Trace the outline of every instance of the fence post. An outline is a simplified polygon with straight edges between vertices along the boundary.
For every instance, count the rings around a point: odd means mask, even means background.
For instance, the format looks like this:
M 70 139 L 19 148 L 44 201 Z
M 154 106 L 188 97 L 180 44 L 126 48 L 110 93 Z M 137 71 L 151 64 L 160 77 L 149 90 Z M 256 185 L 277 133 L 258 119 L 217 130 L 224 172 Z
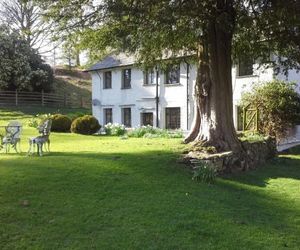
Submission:
M 67 105 L 67 99 L 66 92 L 64 92 L 64 107 L 68 106 Z
M 42 98 L 41 97 L 42 105 L 43 107 L 44 105 L 44 90 L 42 90 L 41 94 L 43 95 L 41 96 Z
M 18 92 L 19 91 L 15 90 L 15 105 L 18 106 Z
M 81 97 L 81 108 L 85 107 L 84 106 L 84 101 L 82 95 Z

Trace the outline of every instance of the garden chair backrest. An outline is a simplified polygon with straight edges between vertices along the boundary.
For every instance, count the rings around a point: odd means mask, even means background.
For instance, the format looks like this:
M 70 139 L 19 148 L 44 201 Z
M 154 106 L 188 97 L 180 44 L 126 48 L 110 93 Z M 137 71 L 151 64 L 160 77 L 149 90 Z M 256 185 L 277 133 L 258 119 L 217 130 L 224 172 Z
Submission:
M 6 128 L 6 137 L 10 137 L 12 139 L 20 139 L 21 134 L 22 130 L 22 124 L 18 121 L 13 121 L 9 122 L 9 123 Z
M 48 135 L 50 135 L 52 123 L 52 120 L 50 119 L 48 119 L 44 121 L 38 128 L 39 133 L 43 135 L 43 136 Z

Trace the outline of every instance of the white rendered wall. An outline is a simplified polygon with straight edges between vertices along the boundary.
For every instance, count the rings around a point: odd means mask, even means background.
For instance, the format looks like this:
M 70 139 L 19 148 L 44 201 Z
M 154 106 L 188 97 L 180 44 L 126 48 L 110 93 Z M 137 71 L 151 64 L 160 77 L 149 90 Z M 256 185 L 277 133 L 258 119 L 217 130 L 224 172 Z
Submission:
M 132 121 L 132 127 L 137 127 L 141 126 L 141 113 L 146 112 L 153 112 L 153 125 L 156 126 L 156 105 L 155 101 L 156 91 L 156 85 L 144 85 L 144 80 L 143 71 L 135 67 L 123 67 L 126 68 L 131 68 L 131 89 L 121 89 L 122 72 L 122 68 L 112 69 L 112 89 L 103 89 L 103 71 L 92 72 L 92 96 L 93 100 L 97 99 L 102 105 L 93 106 L 93 114 L 99 121 L 102 126 L 104 123 L 103 117 L 105 108 L 113 108 L 113 122 L 122 123 L 121 109 L 124 107 L 131 107 Z M 165 128 L 165 107 L 180 107 L 181 115 L 181 129 L 186 130 L 190 129 L 194 118 L 194 112 L 195 108 L 194 101 L 194 88 L 196 77 L 196 65 L 190 65 L 189 80 L 189 85 L 187 91 L 187 67 L 185 63 L 181 63 L 180 68 L 180 83 L 172 85 L 165 84 L 165 74 L 160 71 L 159 84 L 159 127 Z M 233 113 L 235 126 L 237 127 L 237 109 L 242 93 L 251 90 L 254 84 L 261 83 L 273 80 L 275 77 L 283 80 L 294 81 L 300 84 L 300 74 L 295 71 L 290 71 L 288 77 L 281 75 L 275 76 L 272 68 L 264 68 L 254 64 L 254 74 L 250 76 L 245 76 L 241 77 L 237 76 L 237 68 L 233 66 L 232 73 L 233 103 Z M 187 102 L 187 93 L 188 91 L 189 102 Z
M 92 72 L 92 96 L 93 100 L 97 99 L 102 105 L 93 106 L 93 115 L 99 120 L 100 124 L 104 124 L 103 116 L 105 108 L 113 108 L 113 122 L 122 123 L 121 107 L 131 107 L 132 121 L 132 126 L 135 127 L 141 126 L 141 113 L 146 112 L 153 112 L 153 125 L 156 126 L 156 105 L 155 101 L 156 91 L 156 85 L 144 85 L 144 78 L 142 70 L 134 67 L 127 67 L 131 69 L 131 89 L 121 89 L 122 69 L 112 69 L 112 89 L 103 89 L 103 71 Z M 180 107 L 181 121 L 181 129 L 188 130 L 191 126 L 193 118 L 193 109 L 194 105 L 193 100 L 193 95 L 196 73 L 195 75 L 196 66 L 190 66 L 189 91 L 189 103 L 187 103 L 187 65 L 183 62 L 180 66 L 180 84 L 170 85 L 165 84 L 165 74 L 160 71 L 159 84 L 159 127 L 165 128 L 165 108 L 170 107 Z M 189 107 L 187 115 L 187 106 Z

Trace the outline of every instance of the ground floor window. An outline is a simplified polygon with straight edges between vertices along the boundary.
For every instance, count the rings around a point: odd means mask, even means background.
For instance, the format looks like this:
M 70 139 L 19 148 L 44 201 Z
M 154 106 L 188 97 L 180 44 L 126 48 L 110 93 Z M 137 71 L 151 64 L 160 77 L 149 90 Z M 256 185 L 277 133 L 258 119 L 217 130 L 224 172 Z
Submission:
M 112 108 L 105 108 L 104 111 L 104 124 L 113 123 L 112 112 Z
M 153 126 L 153 113 L 143 113 L 141 114 L 142 126 L 146 126 L 148 125 Z
M 126 126 L 124 127 L 129 127 L 133 126 L 131 124 L 131 108 L 123 108 L 122 111 L 122 123 Z
M 166 129 L 179 129 L 180 127 L 180 109 L 179 107 L 175 107 L 173 108 L 166 108 Z

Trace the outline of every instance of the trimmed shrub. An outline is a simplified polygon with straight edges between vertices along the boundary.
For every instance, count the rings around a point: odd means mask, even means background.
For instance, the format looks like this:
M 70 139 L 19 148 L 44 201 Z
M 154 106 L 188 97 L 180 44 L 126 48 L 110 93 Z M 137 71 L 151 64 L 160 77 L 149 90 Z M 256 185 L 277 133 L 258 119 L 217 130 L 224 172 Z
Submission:
M 71 132 L 80 134 L 89 135 L 96 133 L 101 127 L 101 126 L 98 121 L 94 116 L 89 115 L 85 115 L 85 116 L 77 118 L 72 122 L 71 127 Z
M 277 140 L 285 137 L 289 129 L 299 123 L 300 111 L 300 97 L 296 90 L 296 84 L 277 80 L 276 80 L 262 84 L 255 85 L 252 91 L 243 94 L 241 102 L 242 106 L 246 106 L 250 104 L 259 108 L 259 130 L 262 134 L 272 136 L 277 138 Z
M 52 122 L 52 124 L 51 131 L 56 132 L 70 132 L 70 130 L 72 122 L 70 118 L 68 116 L 60 114 L 55 114 L 51 116 Z

